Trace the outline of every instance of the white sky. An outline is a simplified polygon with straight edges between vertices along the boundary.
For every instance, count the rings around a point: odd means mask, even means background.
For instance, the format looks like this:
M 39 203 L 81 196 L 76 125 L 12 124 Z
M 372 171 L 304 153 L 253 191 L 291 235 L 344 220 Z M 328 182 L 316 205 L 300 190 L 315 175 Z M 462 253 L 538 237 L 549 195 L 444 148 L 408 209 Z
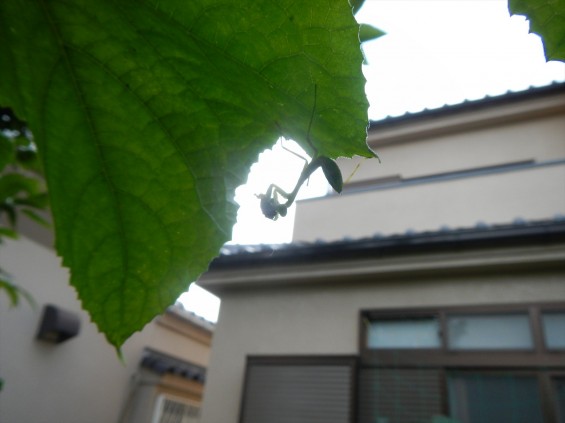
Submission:
M 522 16 L 509 16 L 506 0 L 367 0 L 356 17 L 359 22 L 371 23 L 388 34 L 363 46 L 368 63 L 363 69 L 367 81 L 366 90 L 370 103 L 369 116 L 372 120 L 435 108 L 481 98 L 548 84 L 554 81 L 565 81 L 565 62 L 545 62 L 541 40 L 538 36 L 528 33 L 529 25 Z M 260 155 L 259 162 L 252 167 L 247 185 L 239 188 L 236 193 L 236 199 L 241 205 L 237 223 L 233 231 L 233 242 L 243 244 L 291 242 L 294 214 L 294 206 L 286 217 L 273 222 L 263 217 L 255 194 L 264 193 L 271 182 L 292 190 L 305 162 L 280 148 L 280 144 Z M 193 287 L 191 293 L 180 298 L 187 308 L 212 321 L 216 321 L 220 300 Z M 323 195 L 327 188 L 322 175 L 314 175 L 301 194 L 302 198 Z M 285 147 L 291 147 L 291 142 L 285 142 Z M 293 150 L 299 151 L 294 143 Z
M 361 11 L 356 16 L 359 21 L 370 23 L 387 32 L 386 36 L 366 44 L 364 48 L 369 64 L 364 70 L 368 81 L 366 90 L 371 104 L 370 119 L 380 119 L 387 115 L 395 115 L 462 102 L 466 99 L 478 99 L 488 95 L 500 95 L 509 90 L 518 91 L 533 86 L 545 85 L 554 80 L 565 81 L 565 64 L 560 62 L 545 62 L 541 40 L 537 35 L 528 33 L 529 25 L 525 18 L 520 16 L 509 17 L 506 0 L 367 0 Z

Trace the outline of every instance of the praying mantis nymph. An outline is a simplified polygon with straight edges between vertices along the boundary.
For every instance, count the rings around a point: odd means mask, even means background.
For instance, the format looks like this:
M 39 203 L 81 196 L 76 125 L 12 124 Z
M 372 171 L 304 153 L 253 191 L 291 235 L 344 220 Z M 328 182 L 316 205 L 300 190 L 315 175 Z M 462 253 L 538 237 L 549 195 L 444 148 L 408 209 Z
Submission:
M 310 139 L 310 132 L 316 107 L 317 87 L 318 86 L 314 85 L 314 103 L 308 128 L 306 140 L 313 151 L 313 159 L 309 162 L 303 157 L 294 152 L 286 150 L 307 161 L 293 190 L 289 194 L 275 184 L 271 184 L 265 194 L 256 195 L 260 200 L 260 207 L 265 217 L 270 219 L 275 220 L 280 216 L 286 216 L 288 208 L 292 205 L 301 187 L 309 178 L 313 172 L 320 168 L 322 169 L 326 178 L 331 186 L 336 192 L 341 193 L 343 186 L 343 180 L 341 172 L 335 161 L 328 157 L 322 155 L 318 155 L 317 150 Z M 287 200 L 279 203 L 279 196 Z

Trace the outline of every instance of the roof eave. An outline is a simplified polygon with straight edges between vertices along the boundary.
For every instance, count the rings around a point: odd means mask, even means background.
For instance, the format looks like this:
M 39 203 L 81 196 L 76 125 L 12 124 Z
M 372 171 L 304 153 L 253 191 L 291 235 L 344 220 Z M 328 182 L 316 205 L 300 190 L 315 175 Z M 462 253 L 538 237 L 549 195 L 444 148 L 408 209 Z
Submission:
M 293 246 L 276 250 L 221 256 L 214 261 L 210 270 L 201 277 L 198 283 L 218 295 L 228 290 L 239 289 L 257 289 L 275 286 L 320 283 L 349 283 L 356 280 L 370 280 L 376 282 L 380 280 L 459 273 L 484 272 L 505 269 L 509 271 L 565 269 L 565 222 L 546 221 L 519 225 L 505 225 L 496 227 L 476 228 L 454 231 L 440 231 L 413 235 L 409 234 L 383 238 L 374 238 L 317 245 Z

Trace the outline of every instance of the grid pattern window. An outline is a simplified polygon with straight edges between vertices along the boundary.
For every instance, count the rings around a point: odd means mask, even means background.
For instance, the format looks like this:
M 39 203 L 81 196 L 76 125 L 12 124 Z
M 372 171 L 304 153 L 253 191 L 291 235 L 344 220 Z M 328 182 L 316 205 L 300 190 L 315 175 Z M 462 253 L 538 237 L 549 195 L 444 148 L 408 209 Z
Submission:
M 198 423 L 200 420 L 200 409 L 197 405 L 180 398 L 173 397 L 166 395 L 159 395 L 157 399 L 152 423 Z
M 507 374 L 499 374 L 495 372 L 468 372 L 464 373 L 448 372 L 447 379 L 449 403 L 449 408 L 452 415 L 457 421 L 466 422 L 500 422 L 509 421 L 517 423 L 544 423 L 541 396 L 537 378 L 533 375 Z
M 360 313 L 360 356 L 358 393 L 359 423 L 479 423 L 486 422 L 509 423 L 565 423 L 565 303 L 492 306 L 456 307 L 397 310 L 365 310 Z

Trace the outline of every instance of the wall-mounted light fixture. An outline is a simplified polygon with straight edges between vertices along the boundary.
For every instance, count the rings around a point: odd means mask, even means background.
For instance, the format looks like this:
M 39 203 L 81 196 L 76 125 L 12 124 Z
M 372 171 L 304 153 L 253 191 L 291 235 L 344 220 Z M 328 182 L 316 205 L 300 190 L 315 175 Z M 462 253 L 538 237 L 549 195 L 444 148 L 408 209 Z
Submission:
M 65 341 L 78 335 L 80 328 L 80 320 L 77 314 L 69 311 L 64 310 L 54 305 L 46 304 L 44 308 L 42 317 L 37 335 L 37 339 L 53 343 L 60 343 Z

